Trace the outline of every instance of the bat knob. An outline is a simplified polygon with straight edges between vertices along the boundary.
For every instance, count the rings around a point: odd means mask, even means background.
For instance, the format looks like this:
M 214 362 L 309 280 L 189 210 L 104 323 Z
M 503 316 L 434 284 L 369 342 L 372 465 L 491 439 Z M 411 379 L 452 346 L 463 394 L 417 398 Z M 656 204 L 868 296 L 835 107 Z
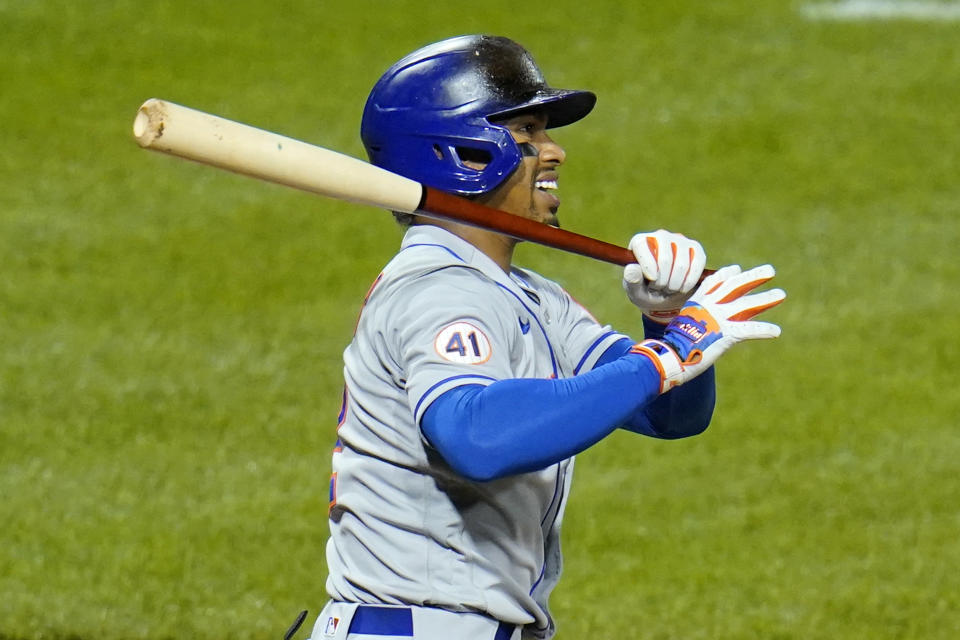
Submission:
M 140 146 L 146 148 L 162 136 L 164 127 L 164 102 L 156 99 L 150 99 L 143 103 L 138 111 L 133 124 L 133 135 Z

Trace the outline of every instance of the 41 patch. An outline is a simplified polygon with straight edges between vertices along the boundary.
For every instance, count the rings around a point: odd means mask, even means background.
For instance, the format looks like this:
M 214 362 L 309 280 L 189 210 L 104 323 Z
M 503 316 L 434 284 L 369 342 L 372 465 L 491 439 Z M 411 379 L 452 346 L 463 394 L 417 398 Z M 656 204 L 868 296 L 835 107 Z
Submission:
M 491 342 L 481 329 L 469 323 L 460 321 L 450 324 L 440 330 L 435 339 L 434 346 L 437 353 L 444 359 L 457 364 L 481 364 L 488 361 L 492 353 Z

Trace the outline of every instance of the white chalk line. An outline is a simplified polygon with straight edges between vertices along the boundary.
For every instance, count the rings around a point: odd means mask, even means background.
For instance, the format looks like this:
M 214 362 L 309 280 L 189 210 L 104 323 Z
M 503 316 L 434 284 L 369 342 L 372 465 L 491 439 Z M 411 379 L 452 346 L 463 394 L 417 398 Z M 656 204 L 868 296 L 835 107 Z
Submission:
M 919 0 L 841 0 L 837 2 L 823 3 L 809 3 L 802 6 L 799 11 L 807 18 L 813 20 L 855 21 L 874 20 L 903 20 L 947 22 L 960 20 L 960 2 L 942 2 Z

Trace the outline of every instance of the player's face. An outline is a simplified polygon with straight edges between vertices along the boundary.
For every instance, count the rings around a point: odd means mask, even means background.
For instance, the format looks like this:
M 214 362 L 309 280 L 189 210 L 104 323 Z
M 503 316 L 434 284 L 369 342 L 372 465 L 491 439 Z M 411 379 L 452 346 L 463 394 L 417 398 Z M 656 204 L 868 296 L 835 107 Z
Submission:
M 547 118 L 543 114 L 532 113 L 517 116 L 498 123 L 507 128 L 520 146 L 523 156 L 520 165 L 501 186 L 481 198 L 481 202 L 489 206 L 554 226 L 560 227 L 557 215 L 560 200 L 556 193 L 558 186 L 557 168 L 565 161 L 565 154 L 562 148 L 552 140 L 546 132 Z

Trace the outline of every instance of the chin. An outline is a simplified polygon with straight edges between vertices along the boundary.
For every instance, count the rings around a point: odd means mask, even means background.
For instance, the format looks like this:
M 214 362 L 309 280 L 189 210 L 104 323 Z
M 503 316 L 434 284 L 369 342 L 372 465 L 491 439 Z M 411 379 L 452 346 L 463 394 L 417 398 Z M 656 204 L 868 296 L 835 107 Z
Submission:
M 529 208 L 524 216 L 540 223 L 559 228 L 560 224 L 558 216 L 558 206 L 549 206 L 545 203 L 541 203 L 531 202 Z

